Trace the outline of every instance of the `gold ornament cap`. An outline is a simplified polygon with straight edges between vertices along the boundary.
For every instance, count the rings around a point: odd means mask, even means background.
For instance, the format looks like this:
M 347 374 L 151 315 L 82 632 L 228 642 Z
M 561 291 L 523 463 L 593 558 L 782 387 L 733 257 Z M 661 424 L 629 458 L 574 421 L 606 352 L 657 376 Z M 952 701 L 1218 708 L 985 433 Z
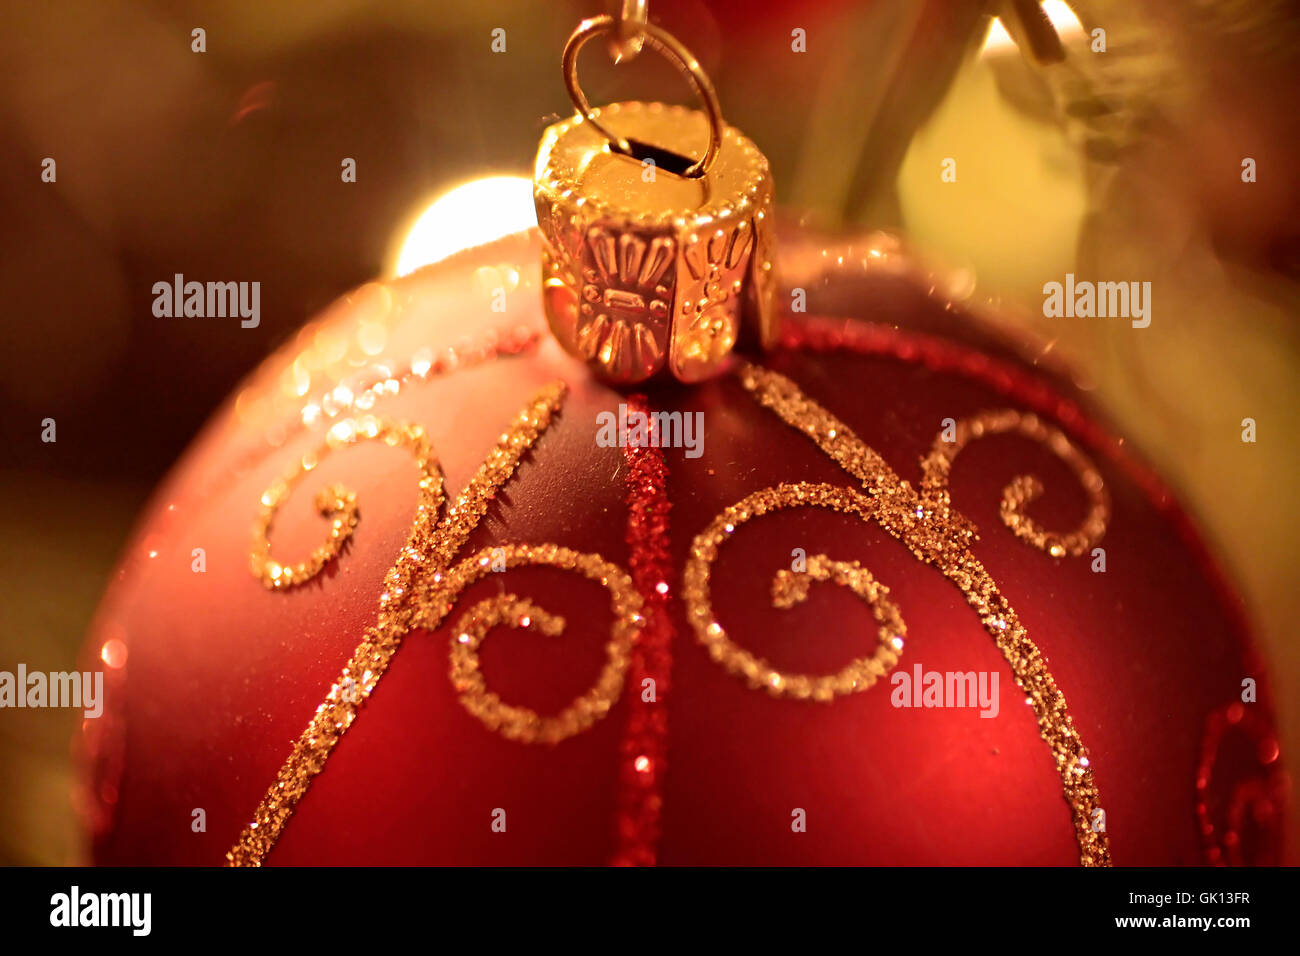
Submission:
M 774 188 L 767 160 L 748 138 L 722 120 L 713 87 L 693 56 L 672 35 L 650 23 L 642 25 L 645 43 L 673 60 L 691 82 L 705 107 L 703 111 L 653 102 L 625 102 L 592 109 L 575 79 L 577 52 L 589 38 L 614 29 L 613 17 L 597 17 L 581 23 L 563 53 L 565 78 L 578 115 L 547 127 L 541 139 L 534 171 L 534 196 L 543 245 L 543 303 L 551 329 L 565 349 L 586 361 L 600 377 L 627 385 L 662 376 L 695 383 L 723 371 L 736 344 L 743 339 L 766 349 L 775 344 L 777 319 L 772 254 Z

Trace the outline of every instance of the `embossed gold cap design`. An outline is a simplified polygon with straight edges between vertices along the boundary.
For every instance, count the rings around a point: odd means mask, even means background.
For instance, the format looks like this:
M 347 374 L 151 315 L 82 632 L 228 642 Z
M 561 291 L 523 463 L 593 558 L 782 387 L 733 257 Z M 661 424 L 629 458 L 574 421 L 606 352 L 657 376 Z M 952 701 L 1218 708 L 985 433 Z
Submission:
M 775 344 L 776 316 L 771 237 L 774 191 L 767 160 L 750 140 L 722 120 L 713 88 L 691 53 L 662 28 L 645 24 L 645 43 L 670 57 L 689 79 L 706 107 L 703 111 L 653 102 L 627 102 L 591 109 L 576 82 L 576 55 L 585 40 L 613 28 L 612 17 L 585 20 L 571 36 L 564 55 L 565 77 L 578 114 L 545 129 L 535 164 L 534 194 L 543 241 L 543 296 L 549 324 L 562 345 L 608 381 L 631 384 L 662 375 L 693 383 L 720 372 L 742 336 L 765 348 Z

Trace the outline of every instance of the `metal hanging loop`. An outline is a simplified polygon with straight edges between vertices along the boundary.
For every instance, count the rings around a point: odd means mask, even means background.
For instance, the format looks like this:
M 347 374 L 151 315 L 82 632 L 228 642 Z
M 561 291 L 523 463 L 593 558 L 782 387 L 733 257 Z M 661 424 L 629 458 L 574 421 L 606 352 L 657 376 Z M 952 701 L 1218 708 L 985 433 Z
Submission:
M 647 22 L 642 27 L 644 40 L 678 68 L 691 84 L 702 103 L 709 123 L 709 142 L 705 154 L 681 173 L 685 177 L 698 178 L 706 174 L 716 158 L 720 148 L 724 126 L 720 105 L 713 85 L 692 53 L 668 31 Z M 614 17 L 605 15 L 583 20 L 570 37 L 563 51 L 562 66 L 567 91 L 577 110 L 584 120 L 608 139 L 613 149 L 625 155 L 633 156 L 632 148 L 626 139 L 613 132 L 599 121 L 580 86 L 577 75 L 577 57 L 583 45 L 593 37 L 615 31 L 618 25 Z

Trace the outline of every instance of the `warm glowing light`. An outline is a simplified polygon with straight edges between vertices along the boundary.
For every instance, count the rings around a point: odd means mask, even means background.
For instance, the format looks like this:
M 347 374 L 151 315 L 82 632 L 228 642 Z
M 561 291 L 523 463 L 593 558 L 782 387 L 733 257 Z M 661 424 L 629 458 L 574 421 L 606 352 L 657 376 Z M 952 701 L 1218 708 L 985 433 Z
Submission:
M 1058 33 L 1063 38 L 1073 33 L 1083 31 L 1083 26 L 1078 17 L 1065 0 L 1044 0 L 1043 8 Z
M 1083 32 L 1082 24 L 1075 13 L 1064 0 L 1044 0 L 1041 7 L 1063 42 L 1074 36 Z M 1005 52 L 1015 49 L 1016 44 L 999 19 L 994 17 L 981 51 L 982 55 Z
M 101 647 L 100 656 L 104 664 L 111 669 L 119 669 L 125 665 L 128 653 L 126 644 L 121 639 L 113 638 L 105 642 Z
M 401 276 L 460 251 L 533 227 L 536 223 L 531 180 L 525 177 L 499 176 L 473 180 L 451 189 L 432 202 L 417 218 L 402 242 L 393 271 L 394 276 Z
M 1008 51 L 1015 48 L 1015 44 L 1010 35 L 1002 24 L 998 17 L 994 17 L 991 22 L 988 34 L 981 52 L 985 55 Z

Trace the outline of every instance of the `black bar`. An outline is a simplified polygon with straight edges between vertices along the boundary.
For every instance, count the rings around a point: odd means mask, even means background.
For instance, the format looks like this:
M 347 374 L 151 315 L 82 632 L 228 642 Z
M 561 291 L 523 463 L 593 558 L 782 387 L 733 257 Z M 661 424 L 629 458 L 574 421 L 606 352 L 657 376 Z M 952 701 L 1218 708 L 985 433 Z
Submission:
M 128 945 L 147 939 L 176 943 L 235 943 L 261 950 L 270 943 L 341 945 L 346 940 L 376 946 L 422 941 L 428 946 L 499 947 L 516 935 L 529 947 L 557 944 L 606 949 L 716 940 L 720 943 L 803 941 L 803 946 L 869 945 L 880 933 L 914 935 L 921 946 L 949 940 L 961 943 L 1084 941 L 1101 937 L 1184 941 L 1197 936 L 1228 947 L 1261 930 L 1271 938 L 1294 929 L 1294 869 L 932 869 L 928 868 L 569 870 L 266 868 L 261 870 L 0 868 L 0 926 L 7 943 L 33 937 L 109 940 Z M 53 926 L 59 893 L 69 899 L 75 885 L 84 910 L 88 894 L 150 894 L 148 935 L 141 934 L 143 909 L 120 909 L 119 927 Z

